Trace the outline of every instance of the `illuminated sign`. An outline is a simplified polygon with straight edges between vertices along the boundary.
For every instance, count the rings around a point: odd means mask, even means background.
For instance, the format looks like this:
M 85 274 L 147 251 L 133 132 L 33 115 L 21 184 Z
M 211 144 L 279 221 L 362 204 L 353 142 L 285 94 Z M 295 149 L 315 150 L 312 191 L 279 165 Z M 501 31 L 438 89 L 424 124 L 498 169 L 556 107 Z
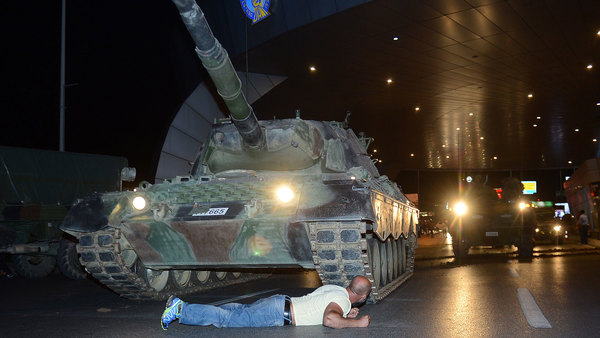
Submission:
M 264 19 L 270 15 L 268 11 L 270 4 L 271 0 L 240 0 L 241 6 L 248 18 L 252 20 L 252 25 Z
M 524 187 L 523 192 L 523 194 L 535 194 L 537 191 L 537 181 L 521 181 Z

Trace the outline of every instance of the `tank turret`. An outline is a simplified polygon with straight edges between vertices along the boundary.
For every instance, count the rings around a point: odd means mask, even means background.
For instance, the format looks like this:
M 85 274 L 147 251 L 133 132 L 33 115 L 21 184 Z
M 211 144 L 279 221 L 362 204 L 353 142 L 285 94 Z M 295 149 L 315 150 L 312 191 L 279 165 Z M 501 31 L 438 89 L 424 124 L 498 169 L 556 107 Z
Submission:
M 196 46 L 196 52 L 214 83 L 219 94 L 225 102 L 231 114 L 231 119 L 246 146 L 252 149 L 259 150 L 264 147 L 264 134 L 252 109 L 248 103 L 242 91 L 241 82 L 234 69 L 227 52 L 214 36 L 202 11 L 194 0 L 172 0 L 178 9 L 182 19 Z

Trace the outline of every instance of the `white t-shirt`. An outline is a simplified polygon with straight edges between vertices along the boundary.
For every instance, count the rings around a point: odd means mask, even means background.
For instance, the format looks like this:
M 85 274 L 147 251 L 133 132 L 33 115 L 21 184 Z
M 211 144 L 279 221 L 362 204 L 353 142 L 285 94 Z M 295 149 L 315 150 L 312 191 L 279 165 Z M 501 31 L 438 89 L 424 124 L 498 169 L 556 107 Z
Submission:
M 334 302 L 340 306 L 343 311 L 343 316 L 345 317 L 351 309 L 351 304 L 347 290 L 345 288 L 335 285 L 326 285 L 321 287 L 320 287 L 311 293 L 301 297 L 291 297 L 294 314 L 295 325 L 299 326 L 308 325 L 322 325 L 324 312 L 327 306 L 332 302 Z

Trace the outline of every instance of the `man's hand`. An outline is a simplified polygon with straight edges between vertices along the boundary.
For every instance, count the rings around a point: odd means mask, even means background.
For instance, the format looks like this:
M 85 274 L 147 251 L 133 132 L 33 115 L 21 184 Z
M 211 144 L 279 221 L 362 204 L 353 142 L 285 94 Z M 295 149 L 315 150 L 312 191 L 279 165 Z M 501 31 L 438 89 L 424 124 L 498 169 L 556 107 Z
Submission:
M 358 308 L 352 308 L 347 315 L 347 318 L 356 318 L 358 316 L 359 310 Z
M 370 316 L 368 315 L 359 318 L 355 318 L 358 314 L 358 309 L 356 308 L 351 309 L 348 314 L 346 318 L 343 317 L 343 312 L 341 307 L 335 302 L 331 302 L 325 310 L 323 320 L 323 325 L 328 327 L 335 328 L 358 327 L 367 327 L 370 323 Z
M 365 315 L 358 319 L 358 320 L 361 325 L 358 327 L 368 327 L 370 323 L 370 317 L 369 315 Z

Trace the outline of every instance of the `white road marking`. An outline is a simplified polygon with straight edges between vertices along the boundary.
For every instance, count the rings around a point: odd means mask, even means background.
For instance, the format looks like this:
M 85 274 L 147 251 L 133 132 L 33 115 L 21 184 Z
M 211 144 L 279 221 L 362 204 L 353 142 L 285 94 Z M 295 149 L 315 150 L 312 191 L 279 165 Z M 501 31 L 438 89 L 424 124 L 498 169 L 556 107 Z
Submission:
M 509 268 L 509 272 L 511 276 L 511 277 L 515 278 L 519 278 L 520 276 L 516 269 L 514 268 Z
M 535 301 L 535 300 L 529 290 L 525 288 L 519 288 L 517 291 L 519 300 L 523 311 L 528 322 L 532 327 L 537 328 L 553 328 L 549 322 L 545 317 Z
M 253 293 L 224 300 L 214 302 L 208 304 L 216 306 L 220 305 L 237 301 L 243 299 L 248 298 L 267 293 L 279 290 L 280 289 L 269 289 L 271 290 L 266 290 Z

